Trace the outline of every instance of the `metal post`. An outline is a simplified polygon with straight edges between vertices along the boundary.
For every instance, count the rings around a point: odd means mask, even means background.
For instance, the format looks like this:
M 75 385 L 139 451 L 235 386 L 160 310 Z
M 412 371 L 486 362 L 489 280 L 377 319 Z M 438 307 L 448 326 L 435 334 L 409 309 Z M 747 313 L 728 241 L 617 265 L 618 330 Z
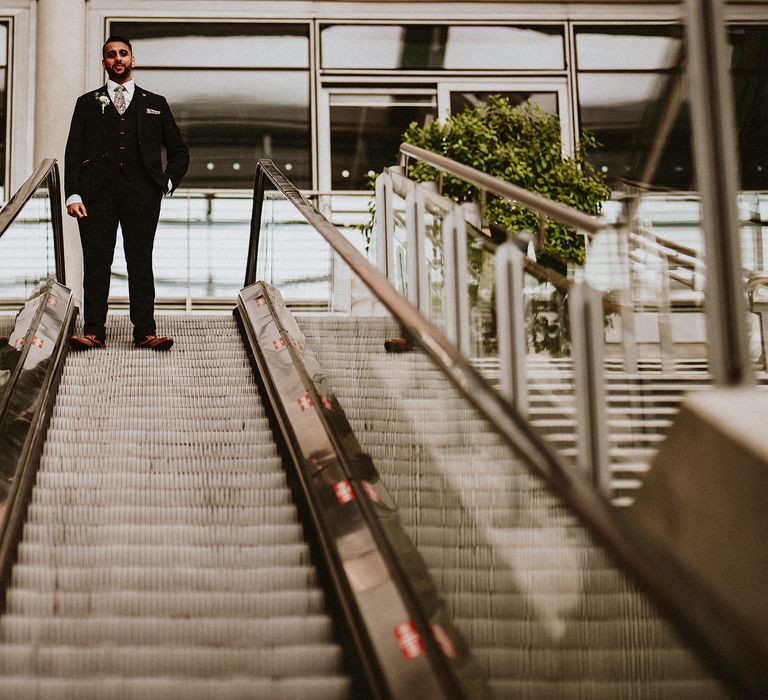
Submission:
M 394 220 L 392 179 L 391 175 L 386 168 L 375 180 L 375 190 L 376 212 L 374 231 L 376 236 L 376 261 L 377 267 L 394 285 Z
M 501 390 L 502 395 L 509 400 L 521 416 L 528 416 L 528 402 L 523 285 L 524 271 L 524 254 L 514 245 L 508 242 L 498 248 L 495 254 L 497 303 L 497 332 L 499 351 Z
M 728 50 L 722 13 L 723 0 L 686 0 L 687 34 L 690 59 L 689 67 L 696 174 L 702 202 L 702 213 L 707 265 L 706 288 L 706 304 L 710 370 L 717 385 L 751 384 L 753 380 L 749 359 L 737 209 L 738 170 L 732 88 L 727 64 Z
M 467 269 L 468 265 L 466 225 L 462 208 L 457 204 L 443 221 L 443 249 L 445 273 L 446 328 L 448 336 L 465 355 L 469 355 L 471 348 Z
M 416 307 L 424 317 L 429 318 L 429 291 L 427 277 L 427 267 L 425 255 L 425 204 L 422 190 L 411 181 L 406 181 L 408 189 L 406 197 L 407 263 L 407 276 L 408 280 L 407 293 L 407 300 Z
M 254 183 L 252 210 L 248 256 L 244 284 L 244 288 L 254 284 L 256 280 L 257 262 L 261 229 L 261 222 L 265 188 L 265 177 L 261 164 L 257 162 Z
M 582 282 L 575 284 L 571 291 L 569 303 L 575 390 L 578 465 L 586 477 L 590 478 L 598 489 L 606 495 L 610 494 L 611 484 L 610 475 L 605 383 L 603 311 L 601 293 Z

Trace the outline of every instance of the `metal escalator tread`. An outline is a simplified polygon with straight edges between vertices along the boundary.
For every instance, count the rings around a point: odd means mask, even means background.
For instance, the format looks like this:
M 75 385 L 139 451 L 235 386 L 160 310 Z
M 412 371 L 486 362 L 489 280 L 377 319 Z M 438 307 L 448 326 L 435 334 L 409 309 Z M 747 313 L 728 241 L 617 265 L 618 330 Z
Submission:
M 388 354 L 383 351 L 384 338 L 399 335 L 397 324 L 381 319 L 326 317 L 307 314 L 296 317 L 309 347 L 313 349 L 364 451 L 371 455 L 382 480 L 394 498 L 404 526 L 422 554 L 455 621 L 485 672 L 497 698 L 547 699 L 556 698 L 721 698 L 729 695 L 690 652 L 652 604 L 616 567 L 572 516 L 518 460 L 422 353 Z
M 349 698 L 352 689 L 315 576 L 279 456 L 232 316 L 163 317 L 163 330 L 176 337 L 175 347 L 166 354 L 133 349 L 127 316 L 111 317 L 108 349 L 68 355 L 0 624 L 0 696 L 18 698 L 126 699 Z

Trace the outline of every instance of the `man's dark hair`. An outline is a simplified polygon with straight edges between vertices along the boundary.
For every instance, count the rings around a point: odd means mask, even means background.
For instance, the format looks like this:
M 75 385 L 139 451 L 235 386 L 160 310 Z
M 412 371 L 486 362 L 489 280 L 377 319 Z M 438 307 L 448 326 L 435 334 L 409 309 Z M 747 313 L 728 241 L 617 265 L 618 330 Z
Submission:
M 132 46 L 130 41 L 126 38 L 122 36 L 118 35 L 110 35 L 106 40 L 102 48 L 102 57 L 106 56 L 105 55 L 105 49 L 107 45 L 114 42 L 118 42 L 126 44 L 132 53 Z

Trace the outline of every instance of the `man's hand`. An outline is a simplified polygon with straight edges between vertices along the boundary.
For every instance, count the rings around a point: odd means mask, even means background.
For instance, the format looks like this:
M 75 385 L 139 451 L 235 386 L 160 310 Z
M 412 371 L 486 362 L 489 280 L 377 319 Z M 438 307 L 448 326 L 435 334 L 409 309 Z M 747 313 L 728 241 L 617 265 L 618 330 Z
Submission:
M 67 206 L 67 214 L 72 217 L 79 219 L 87 217 L 87 212 L 85 207 L 82 202 L 76 202 Z

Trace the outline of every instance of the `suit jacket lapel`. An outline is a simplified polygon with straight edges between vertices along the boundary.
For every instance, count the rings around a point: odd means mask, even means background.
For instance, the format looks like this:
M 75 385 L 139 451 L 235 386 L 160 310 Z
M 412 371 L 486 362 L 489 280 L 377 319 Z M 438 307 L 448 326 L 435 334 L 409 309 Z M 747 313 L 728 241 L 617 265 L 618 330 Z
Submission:
M 135 106 L 136 110 L 137 128 L 138 133 L 141 134 L 144 124 L 146 115 L 145 96 L 142 90 L 138 85 L 134 85 L 134 92 L 132 102 Z

